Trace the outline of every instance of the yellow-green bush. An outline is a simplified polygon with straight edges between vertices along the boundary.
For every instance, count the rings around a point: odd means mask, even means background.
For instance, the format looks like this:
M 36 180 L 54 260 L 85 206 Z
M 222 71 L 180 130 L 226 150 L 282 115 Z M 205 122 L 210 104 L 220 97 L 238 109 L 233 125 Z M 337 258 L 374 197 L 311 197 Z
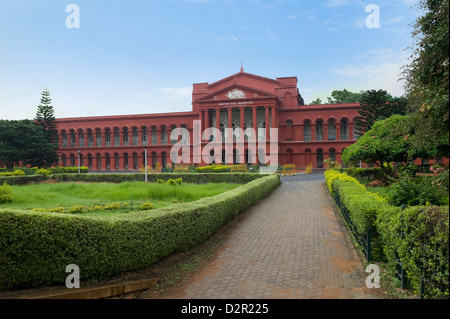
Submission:
M 13 194 L 12 189 L 5 181 L 2 186 L 1 184 L 0 187 L 0 203 L 11 202 L 13 199 Z
M 12 172 L 6 172 L 0 173 L 0 176 L 22 176 L 27 174 L 24 171 L 20 170 L 16 170 Z

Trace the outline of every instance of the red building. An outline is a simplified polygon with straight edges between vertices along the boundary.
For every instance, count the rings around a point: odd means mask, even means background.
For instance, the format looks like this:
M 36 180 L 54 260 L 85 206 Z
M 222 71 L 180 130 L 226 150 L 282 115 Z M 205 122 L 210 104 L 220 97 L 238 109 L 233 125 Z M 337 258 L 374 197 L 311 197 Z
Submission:
M 314 168 L 321 168 L 325 159 L 329 158 L 340 162 L 343 149 L 355 142 L 355 117 L 360 106 L 356 103 L 349 104 L 305 105 L 297 87 L 297 77 L 271 79 L 247 73 L 241 68 L 240 72 L 213 83 L 197 83 L 193 85 L 192 100 L 192 111 L 172 113 L 72 118 L 57 119 L 61 157 L 59 166 L 78 166 L 78 150 L 81 164 L 93 170 L 137 170 L 144 166 L 144 154 L 147 149 L 148 165 L 154 166 L 159 162 L 164 168 L 173 166 L 170 155 L 171 147 L 182 139 L 170 140 L 170 132 L 176 128 L 185 128 L 189 133 L 190 163 L 196 162 L 200 158 L 194 147 L 194 124 L 201 123 L 201 132 L 210 127 L 219 128 L 223 139 L 227 138 L 227 128 L 253 128 L 257 134 L 258 143 L 267 143 L 267 150 L 277 154 L 279 164 L 294 164 L 301 169 L 311 163 Z M 249 149 L 247 136 L 241 143 L 238 135 L 233 150 L 233 162 L 263 162 L 256 152 Z M 276 150 L 269 148 L 270 128 L 278 128 L 278 142 Z M 200 144 L 202 149 L 215 138 L 206 137 Z M 223 151 L 222 160 L 228 160 Z M 196 165 L 206 165 L 204 160 Z

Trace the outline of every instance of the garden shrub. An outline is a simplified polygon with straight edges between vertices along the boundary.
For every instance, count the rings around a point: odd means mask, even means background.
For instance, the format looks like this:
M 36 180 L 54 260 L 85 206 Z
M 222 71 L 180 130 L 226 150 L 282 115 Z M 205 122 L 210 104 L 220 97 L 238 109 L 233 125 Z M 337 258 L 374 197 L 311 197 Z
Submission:
M 0 184 L 2 184 L 6 182 L 10 185 L 24 185 L 32 183 L 37 183 L 41 182 L 44 178 L 43 175 L 27 175 L 7 176 L 1 176 L 0 174 Z
M 406 271 L 411 288 L 417 293 L 419 293 L 422 279 L 424 280 L 424 289 L 423 296 L 426 298 L 449 298 L 449 212 L 448 207 L 413 206 L 402 210 L 398 208 L 389 211 L 385 210 L 380 213 L 377 221 L 379 230 L 383 237 L 385 253 L 392 262 L 396 258 L 395 253 L 397 253 Z
M 448 298 L 448 281 L 449 271 L 448 267 L 449 245 L 449 210 L 448 206 L 435 207 L 431 206 L 411 206 L 403 210 L 390 204 L 387 200 L 377 194 L 367 191 L 365 187 L 347 175 L 334 170 L 325 171 L 326 183 L 332 194 L 339 194 L 341 201 L 348 210 L 352 221 L 355 225 L 359 233 L 363 234 L 364 229 L 370 226 L 373 230 L 373 259 L 380 261 L 387 260 L 390 271 L 394 275 L 397 254 L 405 269 L 413 290 L 419 293 L 422 277 L 424 277 L 425 289 L 424 296 L 428 298 Z
M 23 170 L 19 170 L 17 169 L 12 172 L 6 172 L 0 173 L 0 176 L 22 176 L 27 175 Z
M 11 202 L 13 199 L 13 194 L 12 189 L 5 181 L 2 186 L 1 184 L 0 187 L 0 203 L 2 203 Z
M 51 172 L 50 170 L 44 169 L 39 169 L 35 171 L 36 176 L 38 174 L 40 174 L 44 176 L 44 178 L 48 178 L 50 176 Z
M 213 165 L 197 167 L 196 170 L 197 172 L 202 173 L 217 173 L 230 172 L 232 167 L 232 165 L 215 164 L 211 164 Z
M 244 184 L 257 179 L 267 176 L 267 174 L 256 174 L 234 173 L 223 174 L 207 173 L 182 173 L 178 174 L 174 173 L 153 173 L 148 175 L 148 182 L 157 182 L 160 178 L 163 184 L 169 178 L 173 179 L 182 178 L 182 182 L 189 183 L 201 184 L 206 183 L 231 183 Z M 75 182 L 79 181 L 88 182 L 105 182 L 118 183 L 130 181 L 144 181 L 145 177 L 145 174 L 96 174 L 86 173 L 88 174 L 53 174 L 49 177 L 57 182 Z
M 179 184 L 173 179 L 170 179 L 166 181 L 167 185 L 171 186 L 175 186 Z
M 52 174 L 78 174 L 78 167 L 51 167 L 50 170 Z M 80 169 L 80 173 L 88 173 L 89 169 L 87 167 L 83 166 L 81 166 Z
M 146 202 L 142 204 L 139 207 L 140 210 L 150 210 L 154 208 L 154 204 L 150 202 Z
M 388 199 L 389 203 L 395 206 L 401 206 L 402 204 L 406 206 L 422 206 L 426 205 L 437 206 L 448 205 L 448 193 L 441 187 L 434 185 L 433 177 L 411 177 L 405 174 L 404 174 L 393 184 L 388 189 Z
M 106 218 L 86 217 L 78 215 L 0 209 L 0 290 L 56 284 L 64 285 L 67 275 L 65 269 L 70 263 L 79 266 L 82 280 L 100 280 L 127 271 L 144 268 L 172 253 L 179 251 L 185 251 L 204 241 L 218 230 L 223 225 L 254 204 L 280 185 L 280 177 L 274 174 L 264 176 L 239 187 L 212 197 L 201 199 L 197 201 L 153 210 L 151 215 L 144 211 L 131 212 Z M 79 174 L 66 174 L 76 176 Z

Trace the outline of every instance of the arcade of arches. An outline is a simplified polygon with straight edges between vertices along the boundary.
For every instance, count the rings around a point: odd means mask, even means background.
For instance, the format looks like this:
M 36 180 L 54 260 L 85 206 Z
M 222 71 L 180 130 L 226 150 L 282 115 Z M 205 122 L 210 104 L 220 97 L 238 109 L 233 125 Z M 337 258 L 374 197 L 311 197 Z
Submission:
M 199 83 L 193 85 L 192 100 L 192 111 L 189 112 L 57 119 L 61 158 L 58 166 L 71 166 L 84 165 L 93 170 L 139 170 L 145 163 L 144 154 L 147 153 L 147 164 L 154 167 L 159 163 L 163 167 L 172 167 L 170 152 L 173 145 L 177 143 L 189 144 L 191 148 L 190 163 L 196 162 L 193 150 L 194 144 L 194 125 L 200 123 L 200 132 L 213 126 L 222 132 L 222 141 L 218 140 L 215 135 L 201 137 L 202 148 L 209 143 L 220 142 L 227 139 L 228 128 L 245 130 L 252 127 L 259 148 L 260 143 L 267 143 L 267 152 L 278 154 L 278 164 L 295 164 L 299 169 L 311 164 L 315 168 L 323 167 L 324 159 L 330 159 L 340 162 L 343 149 L 353 143 L 359 131 L 355 125 L 355 117 L 360 106 L 359 103 L 322 105 L 305 105 L 297 87 L 297 77 L 271 79 L 247 73 L 242 70 L 238 73 L 213 83 Z M 248 147 L 248 135 L 241 137 L 239 132 L 235 132 L 234 137 L 233 162 L 262 162 L 261 154 Z M 180 136 L 175 140 L 170 140 L 171 132 L 177 128 L 185 128 L 189 134 L 186 138 Z M 270 128 L 278 129 L 278 145 L 276 150 L 270 149 L 271 133 Z M 224 151 L 222 151 L 222 161 L 230 162 Z M 197 165 L 206 165 L 202 160 Z

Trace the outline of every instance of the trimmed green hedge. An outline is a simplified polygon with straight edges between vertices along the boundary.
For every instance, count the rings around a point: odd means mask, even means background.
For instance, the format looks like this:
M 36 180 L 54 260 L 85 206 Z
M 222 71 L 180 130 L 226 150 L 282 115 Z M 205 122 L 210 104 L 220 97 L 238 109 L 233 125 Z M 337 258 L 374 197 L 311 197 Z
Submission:
M 2 184 L 5 182 L 9 185 L 25 185 L 31 183 L 38 183 L 42 181 L 43 181 L 44 177 L 43 175 L 20 175 L 18 176 L 0 176 L 0 184 Z
M 384 248 L 389 260 L 394 260 L 397 253 L 407 274 L 410 286 L 417 293 L 419 293 L 422 280 L 424 280 L 424 287 L 423 296 L 427 298 L 449 298 L 449 206 L 436 207 L 424 206 L 411 206 L 402 211 L 401 209 L 397 209 L 381 211 L 378 217 L 378 228 L 382 235 L 384 242 Z
M 5 209 L 0 209 L 0 290 L 4 290 L 53 284 L 64 284 L 66 278 L 65 267 L 71 263 L 80 266 L 80 276 L 82 280 L 100 280 L 127 271 L 143 268 L 174 252 L 187 250 L 204 241 L 213 234 L 222 226 L 253 205 L 281 184 L 278 175 L 270 175 L 257 179 L 230 191 L 194 202 L 155 210 L 136 212 L 108 218 L 95 218 L 44 212 L 38 213 Z
M 157 182 L 159 179 L 164 180 L 182 178 L 183 182 L 199 184 L 208 183 L 233 183 L 244 184 L 257 179 L 267 176 L 267 174 L 254 174 L 232 173 L 225 174 L 205 173 L 181 173 L 177 174 L 173 173 L 153 173 L 148 175 L 148 182 Z M 58 182 L 73 181 L 96 182 L 110 182 L 117 183 L 129 181 L 145 181 L 145 175 L 137 173 L 135 174 L 89 174 L 53 174 L 49 177 Z
M 356 178 L 349 176 L 345 173 L 342 173 L 335 170 L 327 170 L 325 174 L 327 186 L 332 194 L 338 194 L 342 203 L 348 210 L 352 221 L 360 235 L 365 235 L 367 228 L 371 228 L 371 235 L 372 259 L 381 261 L 385 259 L 383 252 L 382 240 L 377 230 L 377 226 L 376 222 L 379 211 L 389 206 L 384 198 L 374 193 L 367 191 L 364 185 L 360 184 Z
M 387 260 L 390 270 L 394 273 L 396 253 L 397 253 L 407 273 L 411 287 L 417 294 L 420 290 L 420 285 L 423 276 L 425 285 L 424 298 L 449 298 L 449 265 L 449 206 L 413 206 L 403 209 L 390 205 L 382 197 L 370 192 L 353 177 L 335 170 L 327 170 L 325 174 L 327 187 L 332 194 L 338 193 L 342 202 L 349 211 L 352 221 L 362 235 L 367 227 L 372 227 L 374 237 L 372 244 L 375 251 L 375 260 Z

